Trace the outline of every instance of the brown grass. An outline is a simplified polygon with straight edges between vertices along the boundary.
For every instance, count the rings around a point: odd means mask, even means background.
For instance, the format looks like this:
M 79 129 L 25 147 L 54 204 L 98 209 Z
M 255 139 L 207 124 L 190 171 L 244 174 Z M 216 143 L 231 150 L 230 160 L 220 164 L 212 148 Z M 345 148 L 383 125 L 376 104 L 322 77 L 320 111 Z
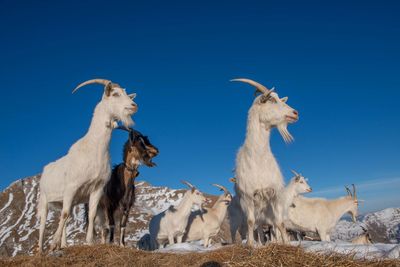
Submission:
M 92 266 L 177 266 L 181 267 L 188 266 L 275 266 L 343 266 L 347 267 L 366 266 L 400 266 L 400 261 L 390 260 L 355 260 L 351 255 L 343 256 L 337 254 L 325 255 L 320 255 L 312 253 L 306 253 L 302 248 L 298 247 L 278 245 L 269 245 L 265 247 L 257 249 L 241 246 L 228 246 L 221 249 L 205 253 L 187 253 L 183 254 L 163 253 L 157 253 L 147 252 L 129 248 L 121 248 L 116 246 L 98 245 L 93 246 L 76 246 L 68 248 L 61 252 L 62 256 L 19 256 L 12 258 L 0 258 L 0 266 L 83 266 L 87 267 Z

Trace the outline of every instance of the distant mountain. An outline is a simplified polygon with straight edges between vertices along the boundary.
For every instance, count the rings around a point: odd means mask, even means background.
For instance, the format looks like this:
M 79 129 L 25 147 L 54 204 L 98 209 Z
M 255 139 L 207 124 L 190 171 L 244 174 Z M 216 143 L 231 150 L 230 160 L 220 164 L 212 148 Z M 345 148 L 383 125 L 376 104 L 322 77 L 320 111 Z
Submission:
M 40 175 L 36 175 L 14 182 L 0 194 L 0 256 L 14 256 L 18 254 L 33 254 L 37 247 L 39 222 L 36 218 L 36 213 Z M 135 206 L 131 210 L 126 231 L 127 246 L 133 246 L 144 235 L 148 232 L 148 223 L 152 216 L 166 209 L 171 205 L 177 204 L 186 190 L 176 190 L 165 187 L 157 187 L 144 182 L 138 182 L 136 189 L 137 196 Z M 374 241 L 396 243 L 400 243 L 400 208 L 395 209 L 389 209 L 365 215 L 362 219 L 362 223 L 368 227 Z M 78 205 L 73 210 L 72 217 L 67 225 L 68 244 L 83 244 L 85 237 L 84 221 L 82 205 Z M 332 235 L 333 239 L 348 240 L 358 235 L 363 231 L 359 224 L 355 224 L 345 221 L 340 221 Z M 49 244 L 58 224 L 59 210 L 50 208 L 46 227 L 45 240 L 45 249 Z M 226 218 L 219 235 L 214 239 L 219 242 L 230 241 L 228 220 Z M 217 196 L 207 196 L 214 202 Z M 98 236 L 97 241 L 101 240 Z
M 363 228 L 367 229 L 370 234 L 373 241 L 377 243 L 394 243 L 392 244 L 400 243 L 400 208 L 389 208 L 384 210 L 367 214 L 363 216 L 355 223 L 345 220 L 341 220 L 337 225 L 331 236 L 333 240 L 344 240 L 348 241 L 365 232 L 364 231 Z

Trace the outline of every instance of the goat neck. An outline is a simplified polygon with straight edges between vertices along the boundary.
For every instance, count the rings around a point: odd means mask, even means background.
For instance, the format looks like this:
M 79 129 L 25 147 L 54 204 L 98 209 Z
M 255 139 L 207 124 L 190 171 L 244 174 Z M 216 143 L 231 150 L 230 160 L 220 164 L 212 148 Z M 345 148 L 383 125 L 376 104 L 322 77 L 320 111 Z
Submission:
M 353 204 L 354 206 L 354 199 L 350 197 L 341 197 L 341 198 L 329 201 L 329 207 L 330 211 L 334 214 L 334 218 L 336 218 L 340 219 L 345 213 L 349 212 L 352 206 Z
M 223 193 L 217 200 L 214 204 L 211 209 L 215 212 L 214 214 L 218 217 L 218 221 L 221 222 L 224 220 L 228 207 L 228 206 L 225 200 L 224 201 L 225 196 Z
M 252 109 L 250 109 L 248 117 L 246 137 L 244 145 L 249 149 L 251 149 L 253 153 L 260 155 L 271 154 L 270 141 L 270 137 L 271 127 L 260 123 L 257 112 Z
M 175 210 L 176 218 L 182 218 L 182 221 L 187 220 L 188 220 L 193 203 L 191 196 L 192 194 L 191 190 L 187 190 L 184 196 L 181 201 L 176 207 L 176 212 Z
M 98 103 L 95 109 L 92 120 L 87 133 L 83 138 L 88 145 L 93 145 L 96 149 L 101 148 L 108 149 L 111 137 L 112 129 L 111 123 L 113 120 L 110 115 L 105 105 L 102 100 L 100 103 Z

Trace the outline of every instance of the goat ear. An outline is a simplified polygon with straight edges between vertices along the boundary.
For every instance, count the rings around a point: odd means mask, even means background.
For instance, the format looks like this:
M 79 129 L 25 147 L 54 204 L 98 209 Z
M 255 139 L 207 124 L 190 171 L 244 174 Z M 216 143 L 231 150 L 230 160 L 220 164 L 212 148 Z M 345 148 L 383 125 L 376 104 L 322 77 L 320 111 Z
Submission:
M 136 93 L 133 93 L 128 95 L 132 100 L 136 97 Z
M 111 82 L 107 83 L 107 84 L 104 89 L 104 93 L 108 98 L 111 94 L 112 90 L 112 83 Z
M 300 176 L 296 176 L 295 178 L 295 182 L 299 182 L 300 180 Z
M 280 99 L 282 101 L 280 102 L 286 103 L 288 99 L 288 97 L 284 97 Z

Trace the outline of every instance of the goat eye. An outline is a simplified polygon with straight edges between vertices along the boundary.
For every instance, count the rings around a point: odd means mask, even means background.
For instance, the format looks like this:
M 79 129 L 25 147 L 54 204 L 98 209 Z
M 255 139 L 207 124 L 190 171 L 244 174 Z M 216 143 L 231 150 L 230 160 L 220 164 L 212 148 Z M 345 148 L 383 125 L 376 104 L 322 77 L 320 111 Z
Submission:
M 121 96 L 117 93 L 113 93 L 112 96 L 117 97 Z
M 303 184 L 305 182 L 301 181 L 299 182 Z

